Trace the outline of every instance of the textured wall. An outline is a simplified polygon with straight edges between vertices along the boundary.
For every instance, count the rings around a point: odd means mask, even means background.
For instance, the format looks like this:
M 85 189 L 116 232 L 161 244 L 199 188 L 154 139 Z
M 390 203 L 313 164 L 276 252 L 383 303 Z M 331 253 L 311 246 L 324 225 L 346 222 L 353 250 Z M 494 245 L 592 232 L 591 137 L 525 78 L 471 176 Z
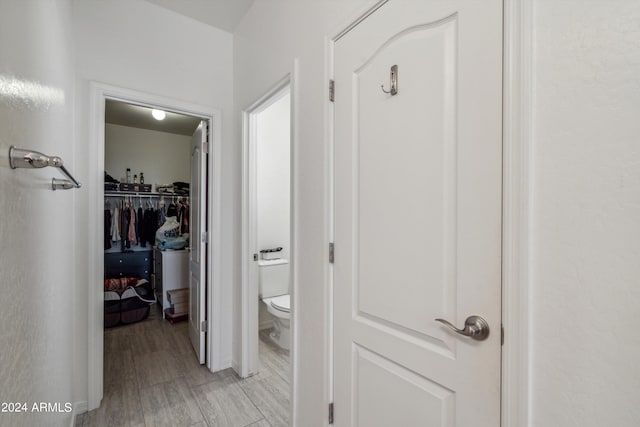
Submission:
M 536 0 L 535 5 L 535 83 L 533 184 L 534 188 L 533 212 L 532 319 L 532 417 L 534 426 L 594 427 L 601 426 L 632 427 L 640 424 L 640 334 L 635 330 L 640 310 L 640 3 L 635 0 L 586 1 Z
M 59 172 L 51 168 L 39 170 L 27 169 L 11 170 L 8 163 L 8 149 L 11 144 L 63 157 L 71 173 L 76 173 L 73 145 L 73 108 L 74 104 L 70 1 L 21 1 L 1 0 L 0 5 L 0 291 L 3 300 L 0 309 L 0 402 L 25 402 L 30 412 L 33 402 L 47 402 L 64 404 L 72 401 L 74 296 L 75 281 L 73 266 L 76 250 L 74 246 L 76 213 L 73 202 L 81 190 L 51 191 L 51 177 L 61 178 Z M 70 425 L 71 413 L 0 413 L 0 426 L 49 426 Z

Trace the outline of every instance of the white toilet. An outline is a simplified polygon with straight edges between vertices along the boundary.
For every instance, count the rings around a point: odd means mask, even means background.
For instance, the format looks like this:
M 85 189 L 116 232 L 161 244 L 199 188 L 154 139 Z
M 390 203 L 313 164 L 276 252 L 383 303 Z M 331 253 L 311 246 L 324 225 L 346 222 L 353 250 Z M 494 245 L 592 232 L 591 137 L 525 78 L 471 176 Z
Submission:
M 279 346 L 284 349 L 289 350 L 290 346 L 290 296 L 288 292 L 289 282 L 289 271 L 288 260 L 284 259 L 276 259 L 272 260 L 262 260 L 258 261 L 259 273 L 259 292 L 260 298 L 265 305 L 272 318 L 274 325 L 274 330 L 270 335 L 271 339 Z

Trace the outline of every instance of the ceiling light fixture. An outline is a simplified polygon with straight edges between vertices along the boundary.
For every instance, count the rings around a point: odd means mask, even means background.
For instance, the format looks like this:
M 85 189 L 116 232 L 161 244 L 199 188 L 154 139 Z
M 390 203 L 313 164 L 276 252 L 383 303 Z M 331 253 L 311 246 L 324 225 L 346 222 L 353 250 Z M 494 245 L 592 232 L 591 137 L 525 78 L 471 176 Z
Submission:
M 152 109 L 152 113 L 153 117 L 157 120 L 163 120 L 166 116 L 166 115 L 165 111 L 162 110 Z

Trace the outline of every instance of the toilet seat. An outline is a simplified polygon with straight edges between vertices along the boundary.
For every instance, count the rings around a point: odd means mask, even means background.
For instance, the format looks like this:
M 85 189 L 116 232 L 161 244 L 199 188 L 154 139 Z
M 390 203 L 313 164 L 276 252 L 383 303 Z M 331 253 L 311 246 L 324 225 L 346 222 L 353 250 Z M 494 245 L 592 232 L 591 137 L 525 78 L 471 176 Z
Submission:
M 283 295 L 275 297 L 270 299 L 270 303 L 273 308 L 280 311 L 287 313 L 291 312 L 290 311 L 290 294 L 285 294 L 287 295 Z

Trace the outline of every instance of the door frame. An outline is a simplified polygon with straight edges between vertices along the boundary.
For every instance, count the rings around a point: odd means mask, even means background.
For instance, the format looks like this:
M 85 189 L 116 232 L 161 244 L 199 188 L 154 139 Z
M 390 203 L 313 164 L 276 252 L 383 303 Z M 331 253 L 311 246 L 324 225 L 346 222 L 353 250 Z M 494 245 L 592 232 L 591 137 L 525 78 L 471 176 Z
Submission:
M 288 73 L 249 106 L 242 110 L 242 277 L 241 300 L 241 359 L 234 362 L 236 371 L 243 379 L 258 372 L 259 290 L 255 285 L 258 279 L 257 267 L 252 257 L 257 249 L 257 235 L 256 200 L 257 192 L 256 171 L 257 165 L 256 160 L 257 152 L 255 128 L 256 115 L 263 111 L 287 93 L 290 93 L 290 133 L 291 137 L 290 150 L 290 203 L 291 207 L 289 274 L 292 301 L 290 361 L 293 367 L 296 352 L 295 327 L 296 311 L 292 308 L 295 307 L 296 283 L 293 279 L 295 268 L 295 244 L 294 223 L 295 205 L 294 158 L 296 150 L 295 125 L 295 77 L 297 62 L 294 62 L 292 70 Z
M 287 74 L 257 100 L 248 107 L 242 111 L 242 130 L 243 134 L 242 157 L 242 274 L 241 317 L 242 321 L 241 334 L 241 356 L 234 368 L 243 379 L 258 373 L 259 359 L 258 337 L 259 331 L 259 290 L 257 286 L 258 276 L 257 267 L 252 254 L 257 252 L 257 155 L 256 134 L 255 130 L 257 115 L 291 92 L 291 75 Z M 291 258 L 288 265 L 294 265 Z M 291 246 L 289 254 L 293 254 Z M 292 233 L 290 240 L 294 239 Z
M 87 180 L 89 199 L 88 237 L 89 257 L 89 272 L 88 283 L 96 285 L 88 288 L 88 410 L 97 409 L 100 405 L 103 395 L 104 293 L 99 285 L 104 279 L 104 255 L 101 246 L 96 243 L 102 240 L 104 200 L 103 176 L 105 151 L 105 100 L 114 100 L 198 117 L 209 122 L 210 131 L 208 173 L 209 187 L 207 196 L 209 208 L 206 220 L 210 231 L 209 248 L 207 259 L 207 292 L 206 301 L 207 331 L 206 348 L 207 352 L 206 365 L 211 371 L 222 369 L 221 337 L 222 333 L 221 308 L 221 205 L 221 110 L 179 100 L 97 82 L 90 82 L 90 95 L 88 160 L 90 174 Z
M 533 73 L 533 13 L 532 0 L 503 0 L 503 128 L 502 193 L 502 322 L 504 338 L 501 357 L 501 427 L 529 426 L 530 422 L 530 300 L 530 272 L 531 180 L 533 95 L 532 91 Z M 334 79 L 334 51 L 336 42 L 370 15 L 390 0 L 379 0 L 336 27 L 328 41 L 325 60 L 329 81 Z M 325 110 L 327 114 L 328 155 L 329 161 L 325 185 L 329 190 L 329 204 L 330 231 L 326 243 L 334 242 L 334 163 L 333 156 L 335 144 L 334 125 L 334 104 L 325 96 Z M 327 402 L 333 402 L 334 375 L 333 358 L 334 325 L 333 320 L 333 266 L 329 264 L 327 290 L 329 297 L 329 332 L 328 347 L 329 373 Z
M 296 262 L 297 256 L 296 231 L 298 227 L 297 208 L 298 199 L 295 177 L 297 173 L 297 156 L 299 140 L 297 132 L 298 102 L 297 98 L 298 90 L 298 58 L 293 61 L 290 71 L 254 102 L 242 110 L 242 195 L 241 294 L 240 359 L 232 361 L 234 369 L 243 379 L 258 372 L 258 339 L 259 288 L 251 283 L 257 283 L 257 267 L 252 257 L 257 245 L 256 238 L 255 196 L 256 192 L 255 172 L 256 166 L 256 152 L 254 128 L 251 124 L 255 114 L 265 109 L 287 91 L 290 95 L 290 227 L 289 284 L 291 292 L 291 324 L 290 359 L 289 367 L 291 380 L 290 395 L 290 417 L 292 425 L 296 424 L 295 402 L 298 385 L 297 367 L 298 363 L 297 357 L 300 344 L 297 325 L 299 317 L 297 292 L 298 286 Z

